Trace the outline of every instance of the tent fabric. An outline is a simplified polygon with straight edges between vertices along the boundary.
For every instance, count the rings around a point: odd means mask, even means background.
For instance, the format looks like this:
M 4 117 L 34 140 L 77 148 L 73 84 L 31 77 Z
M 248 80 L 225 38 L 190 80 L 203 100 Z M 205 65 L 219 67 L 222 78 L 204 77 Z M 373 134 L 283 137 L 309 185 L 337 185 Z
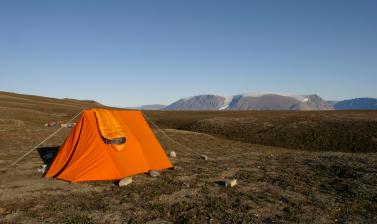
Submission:
M 123 125 L 122 124 L 114 111 L 105 109 L 91 109 L 94 111 L 97 121 L 97 125 L 100 133 L 103 138 L 110 141 L 113 140 L 117 139 L 126 138 L 126 132 Z M 121 151 L 125 149 L 125 144 L 114 144 L 112 145 L 117 151 Z
M 101 109 L 93 109 L 94 112 L 97 119 L 97 122 L 100 133 L 103 137 L 110 140 L 112 139 L 124 137 L 126 136 L 126 134 L 123 126 L 119 119 L 117 117 L 115 112 L 111 110 Z
M 62 146 L 46 174 L 47 177 L 54 177 L 63 180 L 74 182 L 98 180 L 118 180 L 128 176 L 147 172 L 151 170 L 161 170 L 171 168 L 172 165 L 161 146 L 148 125 L 140 111 L 114 110 L 111 111 L 117 118 L 125 133 L 127 140 L 124 144 L 124 150 L 120 151 L 115 150 L 113 146 L 105 143 L 101 136 L 95 110 L 85 110 L 78 123 L 73 129 Z

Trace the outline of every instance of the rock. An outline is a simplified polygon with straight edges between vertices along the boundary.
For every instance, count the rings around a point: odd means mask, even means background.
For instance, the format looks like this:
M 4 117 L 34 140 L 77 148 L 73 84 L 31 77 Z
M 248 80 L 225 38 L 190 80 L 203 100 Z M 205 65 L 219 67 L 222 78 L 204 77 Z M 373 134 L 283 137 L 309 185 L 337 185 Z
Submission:
M 233 179 L 231 180 L 226 182 L 226 187 L 230 187 L 231 188 L 237 185 L 237 179 Z
M 231 179 L 233 180 L 221 181 L 217 181 L 216 183 L 221 186 L 226 187 L 232 188 L 233 187 L 237 185 L 237 179 Z
M 60 126 L 64 128 L 67 128 L 68 126 L 68 124 L 61 123 Z
M 207 161 L 208 160 L 208 156 L 205 155 L 201 155 L 201 159 L 202 158 Z
M 151 170 L 149 173 L 150 176 L 155 177 L 160 176 L 161 173 L 160 172 L 155 170 Z
M 169 154 L 169 157 L 175 158 L 176 156 L 176 152 L 175 151 L 171 151 Z
M 126 186 L 132 183 L 133 182 L 132 177 L 128 177 L 121 179 L 118 184 L 119 187 Z
M 68 128 L 72 128 L 77 124 L 75 123 L 69 123 L 68 126 Z
M 47 165 L 45 164 L 43 165 L 41 165 L 37 170 L 39 173 L 44 174 L 45 173 L 47 169 Z
M 53 121 L 49 121 L 44 125 L 47 127 L 54 127 L 59 124 L 57 123 L 59 122 Z

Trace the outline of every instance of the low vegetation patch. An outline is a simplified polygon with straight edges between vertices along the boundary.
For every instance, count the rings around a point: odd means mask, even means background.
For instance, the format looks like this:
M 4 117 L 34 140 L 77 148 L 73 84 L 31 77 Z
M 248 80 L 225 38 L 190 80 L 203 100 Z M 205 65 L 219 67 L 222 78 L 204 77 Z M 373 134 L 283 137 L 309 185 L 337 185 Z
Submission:
M 366 152 L 377 152 L 377 111 L 323 111 L 307 112 L 303 111 L 299 112 L 291 111 L 256 111 L 202 112 L 192 112 L 171 111 L 167 112 L 155 111 L 151 111 L 146 113 L 161 126 L 211 134 L 216 136 L 220 136 L 235 140 L 258 144 L 283 147 L 293 149 L 320 151 Z

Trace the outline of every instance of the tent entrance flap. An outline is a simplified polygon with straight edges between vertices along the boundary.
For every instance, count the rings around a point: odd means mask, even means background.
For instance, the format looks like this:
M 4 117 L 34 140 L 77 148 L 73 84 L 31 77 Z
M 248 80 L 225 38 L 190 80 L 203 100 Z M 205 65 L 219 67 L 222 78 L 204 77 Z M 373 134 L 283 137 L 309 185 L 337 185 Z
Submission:
M 94 112 L 97 120 L 97 125 L 100 133 L 105 143 L 109 144 L 114 146 L 112 147 L 118 151 L 124 150 L 125 147 L 123 147 L 126 142 L 127 138 L 126 137 L 126 132 L 121 122 L 117 116 L 112 110 L 100 109 L 93 109 Z

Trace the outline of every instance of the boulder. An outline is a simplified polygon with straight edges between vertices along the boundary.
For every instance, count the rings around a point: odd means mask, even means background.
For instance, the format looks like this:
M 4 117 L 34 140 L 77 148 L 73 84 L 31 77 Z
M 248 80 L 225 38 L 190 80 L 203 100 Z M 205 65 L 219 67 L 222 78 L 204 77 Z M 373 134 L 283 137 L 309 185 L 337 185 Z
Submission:
M 206 155 L 201 155 L 201 158 L 205 160 L 208 160 L 208 156 Z
M 160 172 L 155 170 L 151 170 L 149 173 L 150 176 L 152 177 L 156 177 L 161 175 L 161 173 Z
M 176 152 L 175 151 L 171 151 L 169 154 L 169 157 L 175 158 L 176 156 Z
M 72 128 L 77 124 L 75 123 L 69 123 L 68 126 L 68 128 Z
M 237 184 L 237 179 L 233 179 L 228 181 L 227 181 L 225 186 L 228 187 L 230 187 L 231 188 L 236 186 Z
M 39 173 L 44 174 L 45 173 L 47 169 L 47 165 L 45 164 L 43 165 L 41 165 L 37 170 Z
M 58 125 L 58 122 L 54 121 L 49 121 L 44 125 L 47 127 L 54 127 Z
M 237 185 L 237 179 L 233 179 L 229 180 L 217 181 L 216 184 L 219 185 L 223 187 L 227 187 L 231 188 Z
M 120 186 L 118 187 L 126 186 L 132 183 L 133 182 L 132 177 L 127 177 L 122 179 L 121 179 L 118 184 Z

